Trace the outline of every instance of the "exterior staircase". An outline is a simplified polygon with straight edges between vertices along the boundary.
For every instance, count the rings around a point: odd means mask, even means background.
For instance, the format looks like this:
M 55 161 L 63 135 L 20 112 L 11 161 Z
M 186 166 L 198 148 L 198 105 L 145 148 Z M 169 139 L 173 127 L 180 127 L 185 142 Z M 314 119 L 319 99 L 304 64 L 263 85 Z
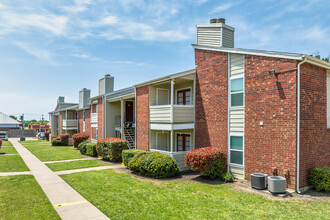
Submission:
M 124 129 L 124 138 L 127 142 L 130 149 L 134 149 L 135 147 L 135 134 L 131 127 L 130 126 L 126 126 L 125 124 Z

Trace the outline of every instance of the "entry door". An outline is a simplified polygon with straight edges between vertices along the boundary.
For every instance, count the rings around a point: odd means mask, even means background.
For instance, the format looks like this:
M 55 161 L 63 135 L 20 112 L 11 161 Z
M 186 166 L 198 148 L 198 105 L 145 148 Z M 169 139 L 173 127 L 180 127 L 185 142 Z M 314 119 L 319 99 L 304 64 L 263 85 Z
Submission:
M 178 153 L 180 151 L 189 151 L 191 148 L 191 143 L 190 134 L 177 134 L 177 149 Z
M 129 122 L 133 122 L 133 102 L 131 101 L 126 101 L 126 121 Z

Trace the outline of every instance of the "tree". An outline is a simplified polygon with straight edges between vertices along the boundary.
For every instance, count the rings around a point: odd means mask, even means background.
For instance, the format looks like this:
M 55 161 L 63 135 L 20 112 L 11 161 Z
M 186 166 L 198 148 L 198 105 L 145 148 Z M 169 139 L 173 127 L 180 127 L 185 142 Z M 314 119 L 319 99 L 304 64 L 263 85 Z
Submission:
M 330 62 L 330 58 L 329 57 L 325 57 L 321 59 L 325 61 L 327 62 Z
M 10 115 L 9 117 L 17 121 L 18 120 L 17 117 L 13 116 L 15 115 Z

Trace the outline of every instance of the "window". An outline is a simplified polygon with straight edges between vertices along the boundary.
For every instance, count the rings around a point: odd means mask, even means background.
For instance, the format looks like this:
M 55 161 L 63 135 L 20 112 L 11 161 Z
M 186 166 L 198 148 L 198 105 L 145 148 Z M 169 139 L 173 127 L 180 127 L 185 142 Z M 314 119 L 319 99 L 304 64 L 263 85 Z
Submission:
M 157 88 L 157 97 L 156 104 L 159 105 L 168 105 L 169 103 L 169 90 L 167 89 Z
M 177 152 L 182 151 L 189 151 L 191 148 L 191 141 L 190 134 L 177 134 Z
M 98 113 L 98 104 L 96 104 L 96 108 L 95 113 Z
M 165 151 L 169 151 L 170 147 L 169 146 L 169 133 L 167 132 L 157 132 L 156 135 L 156 149 L 159 150 Z
M 231 82 L 231 92 L 230 90 L 231 96 L 231 107 L 243 107 L 244 105 L 244 100 L 243 83 L 243 78 L 239 78 L 235 79 L 232 79 Z
M 83 121 L 85 121 L 85 111 L 83 111 Z
M 233 164 L 243 165 L 243 137 L 241 136 L 231 136 L 230 139 L 230 163 Z
M 191 90 L 189 89 L 184 89 L 186 90 L 181 90 L 177 92 L 177 104 L 180 105 L 191 105 Z

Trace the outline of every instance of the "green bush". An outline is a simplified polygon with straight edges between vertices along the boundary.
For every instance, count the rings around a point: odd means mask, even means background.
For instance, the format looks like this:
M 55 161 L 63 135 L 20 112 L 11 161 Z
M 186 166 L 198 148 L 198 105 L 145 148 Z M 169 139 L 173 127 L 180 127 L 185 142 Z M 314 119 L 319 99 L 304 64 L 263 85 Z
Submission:
M 78 146 L 78 148 L 81 154 L 86 154 L 86 147 L 89 142 L 85 141 L 81 142 Z
M 97 156 L 96 145 L 96 143 L 93 143 L 89 142 L 88 144 L 87 142 L 86 149 L 86 155 L 93 156 L 93 157 Z
M 131 171 L 139 173 L 140 172 L 139 170 L 141 166 L 141 162 L 143 158 L 144 160 L 144 155 L 149 154 L 151 153 L 148 151 L 143 151 L 145 152 L 141 152 L 137 154 L 131 159 L 130 159 L 128 163 L 128 167 Z
M 134 149 L 129 149 L 127 150 L 123 150 L 122 153 L 122 160 L 125 166 L 128 166 L 129 161 L 136 155 L 139 153 L 143 152 L 147 152 L 146 151 Z
M 222 180 L 226 182 L 233 182 L 234 180 L 234 176 L 233 178 L 232 174 L 228 173 L 223 173 L 221 176 L 221 180 Z
M 112 142 L 107 142 L 99 141 L 96 146 L 96 150 L 98 155 L 103 159 L 105 160 L 109 160 L 115 162 L 121 162 L 122 158 L 122 154 L 121 156 L 122 151 L 128 149 L 128 146 L 126 141 Z
M 179 171 L 179 167 L 175 160 L 170 156 L 155 152 L 150 153 L 142 152 L 143 153 L 139 153 L 132 158 L 128 164 L 128 168 L 134 172 L 136 172 L 142 175 L 157 178 L 167 178 L 172 177 L 178 175 Z
M 51 142 L 51 145 L 54 146 L 63 146 L 60 140 L 60 138 L 53 138 Z
M 64 133 L 66 134 L 61 134 L 60 137 L 60 141 L 63 146 L 68 146 L 69 144 L 69 138 L 70 134 L 68 133 Z
M 316 167 L 310 172 L 309 179 L 309 183 L 313 186 L 316 191 L 326 191 L 326 192 L 330 191 L 330 167 Z

